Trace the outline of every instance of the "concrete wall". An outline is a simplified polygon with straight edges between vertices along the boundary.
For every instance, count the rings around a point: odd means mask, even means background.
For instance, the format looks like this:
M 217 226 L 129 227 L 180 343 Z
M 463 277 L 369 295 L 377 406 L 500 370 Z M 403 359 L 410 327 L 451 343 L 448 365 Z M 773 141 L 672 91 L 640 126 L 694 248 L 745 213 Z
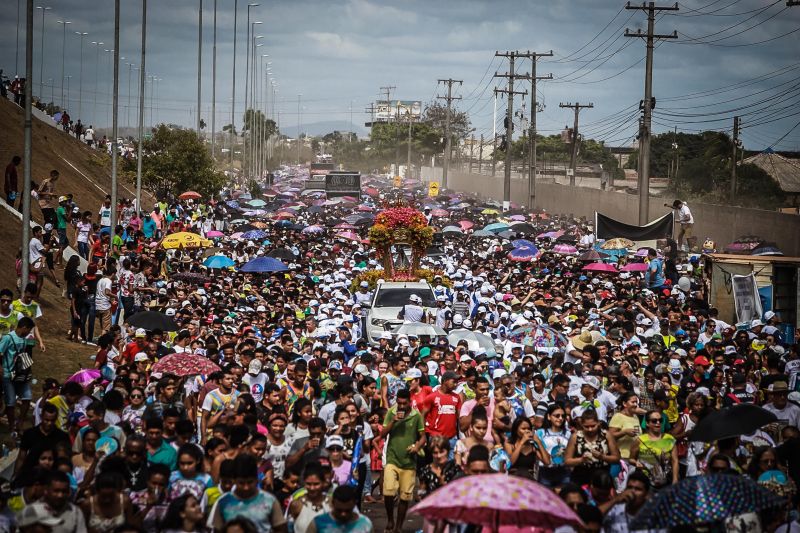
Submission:
M 694 233 L 700 243 L 707 238 L 714 240 L 719 250 L 742 235 L 757 235 L 768 241 L 774 242 L 788 256 L 800 256 L 800 216 L 778 212 L 689 202 L 695 221 Z M 554 213 L 567 213 L 592 218 L 596 211 L 626 223 L 634 224 L 638 223 L 638 197 L 624 192 L 613 192 L 587 187 L 573 187 L 549 183 L 537 183 L 535 207 Z M 471 174 L 451 171 L 448 175 L 448 188 L 469 192 L 502 201 L 503 189 L 503 176 Z M 528 183 L 526 179 L 511 177 L 511 201 L 523 205 L 527 203 Z M 650 197 L 650 218 L 653 220 L 671 211 L 664 203 L 671 203 L 672 198 Z M 441 182 L 441 168 L 424 167 L 422 171 L 423 180 Z

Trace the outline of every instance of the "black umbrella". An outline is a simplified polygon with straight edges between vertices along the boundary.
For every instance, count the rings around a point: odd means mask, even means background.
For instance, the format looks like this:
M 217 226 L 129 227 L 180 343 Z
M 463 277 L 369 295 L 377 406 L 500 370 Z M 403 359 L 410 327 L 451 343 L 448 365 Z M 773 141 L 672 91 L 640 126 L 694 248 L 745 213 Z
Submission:
M 526 223 L 522 223 L 518 224 L 513 224 L 510 229 L 518 233 L 523 234 L 532 234 L 536 233 L 536 228 L 530 224 Z
M 701 420 L 692 431 L 689 437 L 691 441 L 711 442 L 726 438 L 749 434 L 766 425 L 778 421 L 777 416 L 773 413 L 755 405 L 749 404 L 738 404 L 714 412 Z
M 250 224 L 244 224 L 237 226 L 234 228 L 234 232 L 238 232 L 245 233 L 249 231 L 258 230 L 259 228 Z
M 269 252 L 266 256 L 278 259 L 290 261 L 293 261 L 296 257 L 292 251 L 286 248 L 276 248 Z
M 515 233 L 513 226 L 510 230 L 505 230 L 497 234 L 500 237 L 504 239 L 512 239 L 516 237 L 516 231 Z
M 575 244 L 578 242 L 578 238 L 574 235 L 570 234 L 565 234 L 557 238 L 555 242 L 558 243 L 571 244 Z
M 142 328 L 149 331 L 159 329 L 163 331 L 176 331 L 179 329 L 177 323 L 170 317 L 162 313 L 154 311 L 145 311 L 134 314 L 126 322 L 131 326 L 137 328 Z

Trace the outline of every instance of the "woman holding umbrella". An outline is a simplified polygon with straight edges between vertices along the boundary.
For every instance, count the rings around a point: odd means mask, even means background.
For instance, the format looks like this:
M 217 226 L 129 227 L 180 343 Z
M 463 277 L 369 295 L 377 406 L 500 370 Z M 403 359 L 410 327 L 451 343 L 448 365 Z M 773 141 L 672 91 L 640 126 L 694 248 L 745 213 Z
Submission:
M 655 410 L 649 410 L 645 416 L 646 428 L 645 433 L 639 436 L 631 446 L 630 457 L 632 463 L 645 471 L 650 479 L 655 490 L 677 483 L 679 479 L 679 464 L 678 451 L 675 439 L 672 435 L 662 432 L 662 417 L 660 412 Z

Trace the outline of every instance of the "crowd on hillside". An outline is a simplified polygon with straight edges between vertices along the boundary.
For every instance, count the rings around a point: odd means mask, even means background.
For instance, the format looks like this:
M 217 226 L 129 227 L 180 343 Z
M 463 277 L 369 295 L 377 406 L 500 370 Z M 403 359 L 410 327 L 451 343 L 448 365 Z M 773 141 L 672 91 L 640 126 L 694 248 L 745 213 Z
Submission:
M 642 273 L 586 273 L 574 254 L 556 252 L 554 237 L 537 238 L 539 253 L 531 262 L 509 261 L 507 244 L 500 236 L 472 237 L 472 228 L 439 243 L 442 252 L 422 258 L 422 266 L 435 270 L 432 303 L 412 294 L 398 317 L 443 328 L 450 336 L 383 333 L 369 343 L 365 319 L 375 285 L 356 277 L 383 264 L 365 239 L 370 218 L 397 192 L 379 178 L 362 202 L 303 195 L 297 169 L 287 169 L 265 195 L 260 210 L 248 207 L 244 191 L 222 191 L 215 201 L 173 199 L 144 210 L 125 199 L 113 207 L 109 196 L 99 210 L 75 205 L 73 197 L 57 191 L 57 171 L 35 188 L 45 225 L 33 231 L 30 279 L 0 293 L 0 347 L 6 420 L 19 452 L 0 496 L 0 531 L 181 532 L 372 531 L 376 505 L 382 505 L 389 533 L 407 528 L 409 506 L 459 477 L 496 472 L 533 479 L 551 488 L 584 522 L 579 531 L 625 532 L 648 498 L 687 477 L 722 473 L 749 477 L 783 498 L 784 506 L 730 522 L 728 530 L 799 532 L 797 484 L 800 479 L 800 418 L 797 339 L 781 335 L 781 317 L 771 312 L 742 328 L 725 322 L 709 303 L 701 261 L 680 252 L 674 242 L 629 258 L 646 262 Z M 96 345 L 96 354 L 77 375 L 47 377 L 33 395 L 32 374 L 47 375 L 46 358 L 72 356 L 52 353 L 38 329 L 42 282 L 47 274 L 64 287 L 71 340 Z M 415 188 L 402 201 L 419 208 L 436 228 L 462 221 L 477 230 L 504 217 L 475 197 L 441 197 L 432 201 Z M 778 421 L 750 435 L 734 436 L 707 443 L 692 440 L 693 428 L 717 411 L 748 402 L 765 407 Z M 580 249 L 594 246 L 593 228 L 586 220 L 516 211 L 516 216 L 544 231 L 565 231 Z M 515 332 L 523 328 L 550 332 L 552 345 L 520 341 Z M 254 274 L 240 268 L 255 260 L 279 257 L 281 266 Z M 198 247 L 165 245 L 184 231 L 211 242 Z M 425 525 L 431 530 L 475 531 L 470 524 L 440 522 Z M 491 340 L 487 346 L 451 334 L 476 332 Z M 56 270 L 68 245 L 78 251 Z M 206 266 L 223 255 L 230 267 Z M 450 212 L 445 216 L 431 214 L 439 205 Z M 118 223 L 111 241 L 112 208 Z

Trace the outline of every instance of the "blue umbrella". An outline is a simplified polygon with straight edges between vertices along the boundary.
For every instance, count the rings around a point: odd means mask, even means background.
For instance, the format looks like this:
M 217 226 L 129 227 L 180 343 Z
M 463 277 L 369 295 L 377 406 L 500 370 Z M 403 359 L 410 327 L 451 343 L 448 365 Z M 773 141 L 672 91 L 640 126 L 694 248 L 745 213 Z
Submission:
M 288 267 L 282 262 L 276 259 L 269 257 L 258 257 L 247 262 L 240 270 L 241 272 L 250 273 L 256 273 L 279 272 L 288 270 Z
M 519 247 L 514 249 L 508 254 L 508 258 L 513 261 L 525 262 L 534 260 L 538 254 L 538 250 L 534 247 L 529 247 L 525 246 L 523 247 Z
M 225 204 L 228 207 L 232 209 L 238 209 L 240 208 L 240 204 L 236 201 L 234 200 L 229 200 L 231 201 L 226 201 Z
M 281 228 L 288 228 L 292 226 L 293 224 L 291 221 L 287 220 L 283 219 L 285 220 L 280 220 L 275 223 L 275 226 Z
M 235 265 L 235 262 L 231 259 L 225 256 L 221 255 L 215 255 L 209 257 L 204 261 L 203 265 L 211 269 L 222 269 L 231 267 Z
M 242 238 L 250 240 L 257 240 L 265 238 L 267 235 L 267 233 L 261 230 L 251 230 L 242 234 Z
M 532 242 L 528 240 L 522 239 L 518 239 L 511 241 L 511 243 L 515 248 L 524 247 L 536 248 L 536 245 Z
M 498 223 L 494 223 L 487 225 L 482 230 L 491 232 L 498 233 L 510 228 L 507 224 L 500 222 L 496 222 Z

